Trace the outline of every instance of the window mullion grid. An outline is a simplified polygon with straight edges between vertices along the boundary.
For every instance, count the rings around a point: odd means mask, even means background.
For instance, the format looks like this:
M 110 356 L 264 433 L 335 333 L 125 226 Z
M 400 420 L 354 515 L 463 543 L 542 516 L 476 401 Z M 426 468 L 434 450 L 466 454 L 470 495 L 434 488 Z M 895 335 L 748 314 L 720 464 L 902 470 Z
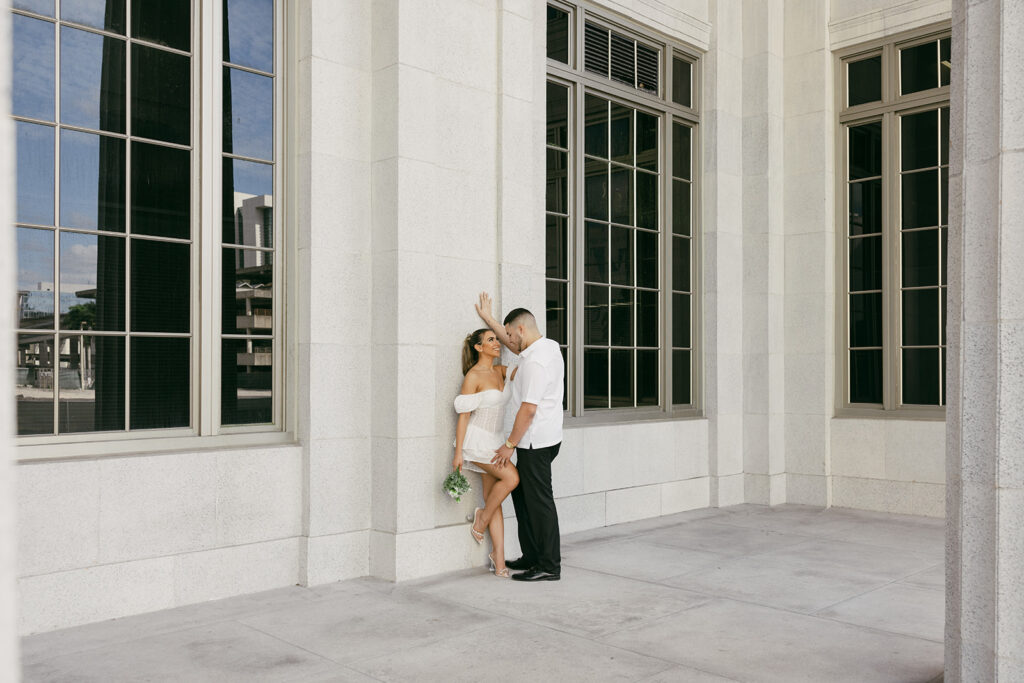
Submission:
M 61 99 L 61 72 L 60 63 L 61 53 L 60 0 L 56 0 L 54 16 L 55 43 L 54 80 L 55 89 L 54 100 L 54 138 L 53 161 L 54 174 L 53 209 L 53 265 L 54 313 L 53 321 L 54 329 L 52 362 L 53 414 L 53 434 L 60 434 L 60 384 L 61 346 L 62 340 L 60 320 L 61 294 L 60 249 L 60 185 Z
M 569 223 L 574 249 L 567 300 L 572 302 L 571 329 L 567 337 L 569 342 L 567 358 L 572 385 L 571 402 L 567 402 L 571 416 L 582 416 L 584 411 L 584 374 L 582 370 L 585 315 L 584 259 L 585 255 L 584 176 L 584 144 L 585 88 L 577 82 L 571 86 L 570 137 L 572 142 L 569 157 L 574 181 L 571 185 L 573 214 Z M 582 27 L 583 17 L 579 16 L 578 25 Z M 582 55 L 582 39 L 579 48 Z
M 675 285 L 672 281 L 672 242 L 674 235 L 671 223 L 673 212 L 672 184 L 675 173 L 672 152 L 672 115 L 664 111 L 658 118 L 659 136 L 658 148 L 661 170 L 658 186 L 659 190 L 659 235 L 658 242 L 660 250 L 658 262 L 660 266 L 659 281 L 662 285 L 658 310 L 659 336 L 659 379 L 660 387 L 658 400 L 663 412 L 671 412 L 673 404 L 672 379 L 673 375 L 672 303 Z M 674 61 L 667 49 L 664 53 L 664 73 L 669 74 L 662 79 L 666 93 L 672 81 L 671 71 Z
M 199 263 L 198 280 L 200 295 L 197 320 L 194 367 L 200 368 L 195 383 L 197 400 L 198 429 L 200 435 L 215 435 L 219 433 L 220 420 L 218 394 L 220 380 L 221 346 L 219 342 L 220 298 L 217 294 L 221 265 L 219 257 L 220 241 L 217 230 L 222 181 L 219 161 L 222 145 L 221 116 L 222 71 L 221 67 L 223 18 L 220 3 L 200 3 L 194 12 L 202 12 L 201 24 L 212 28 L 200 35 L 193 73 L 199 74 L 200 89 L 198 123 L 194 128 L 199 136 L 199 177 L 207 179 L 199 185 L 199 203 L 198 210 L 200 234 L 194 260 Z
M 883 167 L 882 190 L 883 216 L 883 284 L 883 409 L 887 411 L 897 409 L 901 403 L 901 345 L 902 324 L 900 319 L 901 303 L 901 287 L 900 264 L 902 259 L 900 210 L 901 206 L 899 165 L 900 161 L 897 116 L 890 110 L 882 116 L 883 138 Z M 898 87 L 896 76 L 894 72 L 892 88 Z

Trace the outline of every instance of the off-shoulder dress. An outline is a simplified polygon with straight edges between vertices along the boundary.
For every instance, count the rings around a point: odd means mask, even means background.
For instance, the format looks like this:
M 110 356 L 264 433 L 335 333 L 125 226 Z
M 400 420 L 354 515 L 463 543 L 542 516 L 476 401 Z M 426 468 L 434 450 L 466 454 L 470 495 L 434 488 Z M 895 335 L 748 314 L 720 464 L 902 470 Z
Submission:
M 504 425 L 505 407 L 511 396 L 511 380 L 506 382 L 503 390 L 492 389 L 470 394 L 455 396 L 454 406 L 457 413 L 471 413 L 463 443 L 463 466 L 464 470 L 480 473 L 484 471 L 472 463 L 483 463 L 490 464 L 495 452 L 505 442 Z

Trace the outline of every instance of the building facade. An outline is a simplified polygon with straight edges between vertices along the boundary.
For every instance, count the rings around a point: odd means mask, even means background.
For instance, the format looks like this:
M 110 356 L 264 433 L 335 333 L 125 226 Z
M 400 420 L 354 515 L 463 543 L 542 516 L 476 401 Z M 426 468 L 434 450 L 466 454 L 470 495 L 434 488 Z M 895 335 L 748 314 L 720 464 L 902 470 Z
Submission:
M 964 133 L 977 115 L 964 102 L 968 26 L 1021 25 L 1012 3 L 989 0 L 970 10 L 947 0 L 679 0 L 400 0 L 179 2 L 14 0 L 4 12 L 12 44 L 10 113 L 4 117 L 7 224 L 3 287 L 15 322 L 0 347 L 18 363 L 0 372 L 16 389 L 2 400 L 16 486 L 17 572 L 0 556 L 3 586 L 18 586 L 17 632 L 26 634 L 288 585 L 313 585 L 368 575 L 399 581 L 481 565 L 485 551 L 469 541 L 465 519 L 474 501 L 451 502 L 439 486 L 450 466 L 462 337 L 480 325 L 472 306 L 479 291 L 493 292 L 500 311 L 525 305 L 562 347 L 566 362 L 565 440 L 552 477 L 563 533 L 712 506 L 794 503 L 938 516 L 964 508 L 959 425 L 973 425 L 961 397 L 971 376 L 957 324 L 968 288 Z

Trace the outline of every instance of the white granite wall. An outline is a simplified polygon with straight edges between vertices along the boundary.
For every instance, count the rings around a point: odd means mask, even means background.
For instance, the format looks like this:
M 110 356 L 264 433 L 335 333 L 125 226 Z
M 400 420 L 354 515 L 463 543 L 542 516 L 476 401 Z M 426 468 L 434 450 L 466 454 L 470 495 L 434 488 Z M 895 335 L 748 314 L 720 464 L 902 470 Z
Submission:
M 19 648 L 17 625 L 16 577 L 15 481 L 16 468 L 14 462 L 14 400 L 11 391 L 0 393 L 0 680 L 18 681 L 20 677 Z M 12 328 L 15 281 L 16 266 L 13 230 L 5 229 L 0 238 L 0 291 L 4 294 L 0 308 L 0 358 L 12 358 L 14 353 Z M 0 154 L 0 178 L 9 179 L 0 184 L 0 225 L 7 227 L 13 222 L 15 197 L 14 174 L 14 145 L 6 144 Z M 13 125 L 9 117 L 10 95 L 10 61 L 4 60 L 0 66 L 0 140 L 13 140 Z M 10 25 L 9 2 L 0 2 L 0 45 L 10 45 Z M 13 374 L 9 363 L 0 363 L 0 384 L 11 386 Z
M 960 67 L 953 69 L 951 107 L 949 286 L 949 357 L 960 360 L 950 365 L 947 381 L 950 399 L 947 429 L 947 519 L 946 680 L 951 682 L 1024 680 L 1024 465 L 1024 433 L 1021 406 L 1024 401 L 1024 264 L 1024 154 L 1024 93 L 1018 76 L 1024 61 L 1024 6 L 1013 0 L 983 0 L 954 4 L 952 53 Z

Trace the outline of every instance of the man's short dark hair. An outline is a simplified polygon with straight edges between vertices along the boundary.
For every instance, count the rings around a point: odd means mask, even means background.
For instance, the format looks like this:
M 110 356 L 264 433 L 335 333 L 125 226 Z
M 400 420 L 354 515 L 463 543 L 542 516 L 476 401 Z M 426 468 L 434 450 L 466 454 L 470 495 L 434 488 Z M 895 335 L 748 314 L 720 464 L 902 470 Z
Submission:
M 503 322 L 504 325 L 512 324 L 520 318 L 526 316 L 533 318 L 533 314 L 528 310 L 524 308 L 515 308 L 506 315 Z

